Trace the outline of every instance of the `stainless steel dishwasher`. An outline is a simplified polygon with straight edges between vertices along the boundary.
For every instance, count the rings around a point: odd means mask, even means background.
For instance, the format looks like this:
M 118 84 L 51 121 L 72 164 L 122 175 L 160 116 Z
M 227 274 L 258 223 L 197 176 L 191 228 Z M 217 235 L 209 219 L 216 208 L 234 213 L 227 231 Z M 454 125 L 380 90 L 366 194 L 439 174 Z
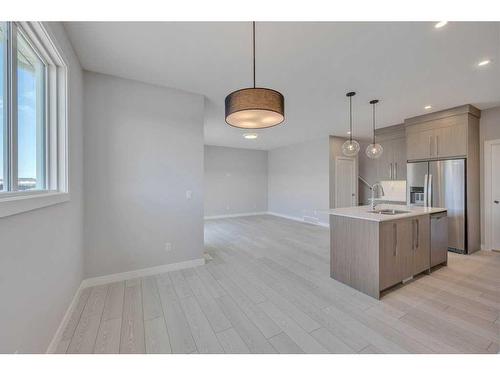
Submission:
M 430 261 L 430 266 L 433 267 L 439 264 L 447 265 L 448 249 L 448 234 L 447 211 L 441 212 L 430 215 L 431 228 L 431 238 Z

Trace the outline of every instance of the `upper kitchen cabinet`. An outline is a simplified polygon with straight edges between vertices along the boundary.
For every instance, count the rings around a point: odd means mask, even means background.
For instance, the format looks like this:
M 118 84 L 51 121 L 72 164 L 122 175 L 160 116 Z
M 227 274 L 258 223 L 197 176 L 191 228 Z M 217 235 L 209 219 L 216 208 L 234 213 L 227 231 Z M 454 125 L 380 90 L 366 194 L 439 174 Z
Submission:
M 380 158 L 376 160 L 377 180 L 406 180 L 406 162 L 407 158 L 406 153 L 406 144 L 404 124 L 403 124 L 377 129 L 376 134 L 377 142 L 381 144 L 383 148 L 383 152 Z
M 469 151 L 470 135 L 475 134 L 478 121 L 481 112 L 470 104 L 445 110 L 411 118 L 405 120 L 406 137 L 407 159 L 410 161 L 434 159 L 467 158 Z

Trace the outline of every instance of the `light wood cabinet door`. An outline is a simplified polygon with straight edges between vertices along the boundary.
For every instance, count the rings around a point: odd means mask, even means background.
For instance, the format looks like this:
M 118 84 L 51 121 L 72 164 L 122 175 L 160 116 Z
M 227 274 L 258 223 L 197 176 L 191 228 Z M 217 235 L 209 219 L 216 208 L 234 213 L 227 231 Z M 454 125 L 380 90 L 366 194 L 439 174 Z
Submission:
M 438 157 L 449 157 L 466 156 L 467 152 L 467 124 L 460 124 L 460 125 L 441 128 L 435 130 L 435 135 L 436 153 Z
M 380 240 L 379 249 L 379 287 L 381 291 L 400 282 L 401 278 L 398 251 L 397 247 L 398 237 L 397 223 L 395 222 L 380 223 L 379 234 L 379 242 Z
M 400 281 L 404 280 L 413 276 L 414 262 L 414 254 L 412 250 L 412 219 L 407 219 L 398 221 L 397 226 L 398 233 L 397 236 L 398 240 L 397 247 L 397 251 L 399 259 L 400 272 Z
M 427 130 L 423 131 L 419 131 L 407 132 L 406 141 L 406 151 L 408 160 L 418 160 L 431 158 L 436 156 L 434 139 L 435 137 L 434 130 Z
M 393 162 L 393 180 L 406 180 L 406 166 L 407 162 L 406 147 L 406 138 L 397 138 L 391 141 L 392 156 Z
M 383 148 L 383 152 L 381 156 L 376 160 L 377 170 L 377 181 L 386 180 L 391 180 L 393 175 L 392 164 L 393 160 L 392 147 L 392 140 L 379 141 Z
M 412 240 L 413 262 L 413 267 L 412 274 L 415 275 L 429 269 L 430 265 L 430 215 L 425 215 L 412 219 Z

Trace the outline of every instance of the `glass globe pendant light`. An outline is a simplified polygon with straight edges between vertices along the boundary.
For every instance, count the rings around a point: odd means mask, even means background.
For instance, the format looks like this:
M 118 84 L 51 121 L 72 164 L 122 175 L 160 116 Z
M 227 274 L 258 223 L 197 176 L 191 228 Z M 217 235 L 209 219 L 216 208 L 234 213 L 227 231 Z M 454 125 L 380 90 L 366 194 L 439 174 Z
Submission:
M 365 151 L 368 158 L 375 159 L 379 158 L 382 155 L 383 151 L 383 146 L 375 142 L 375 105 L 380 101 L 376 100 L 372 100 L 371 99 L 370 104 L 372 104 L 373 110 L 373 138 L 372 143 L 368 145 Z
M 253 87 L 245 88 L 230 93 L 225 99 L 225 120 L 228 125 L 239 128 L 246 129 L 259 129 L 272 127 L 281 124 L 284 120 L 284 96 L 279 92 L 272 89 L 260 87 L 256 87 L 255 60 L 255 22 L 252 23 L 253 29 Z
M 342 151 L 345 156 L 347 156 L 352 157 L 357 155 L 360 149 L 360 145 L 357 141 L 352 139 L 352 98 L 356 93 L 354 92 L 350 92 L 345 95 L 349 98 L 349 119 L 350 123 L 349 140 L 346 141 L 342 146 Z

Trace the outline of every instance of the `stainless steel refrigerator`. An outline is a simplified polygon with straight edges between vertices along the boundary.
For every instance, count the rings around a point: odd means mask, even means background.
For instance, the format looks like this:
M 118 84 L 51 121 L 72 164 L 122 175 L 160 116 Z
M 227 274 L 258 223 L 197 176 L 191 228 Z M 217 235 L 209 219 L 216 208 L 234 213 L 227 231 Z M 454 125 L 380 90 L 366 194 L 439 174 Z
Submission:
M 412 205 L 447 208 L 448 212 L 448 250 L 461 253 L 467 253 L 467 248 L 466 227 L 467 223 L 466 212 L 466 167 L 465 159 L 455 159 L 451 160 L 446 160 L 422 162 L 409 162 L 407 165 L 407 202 Z

